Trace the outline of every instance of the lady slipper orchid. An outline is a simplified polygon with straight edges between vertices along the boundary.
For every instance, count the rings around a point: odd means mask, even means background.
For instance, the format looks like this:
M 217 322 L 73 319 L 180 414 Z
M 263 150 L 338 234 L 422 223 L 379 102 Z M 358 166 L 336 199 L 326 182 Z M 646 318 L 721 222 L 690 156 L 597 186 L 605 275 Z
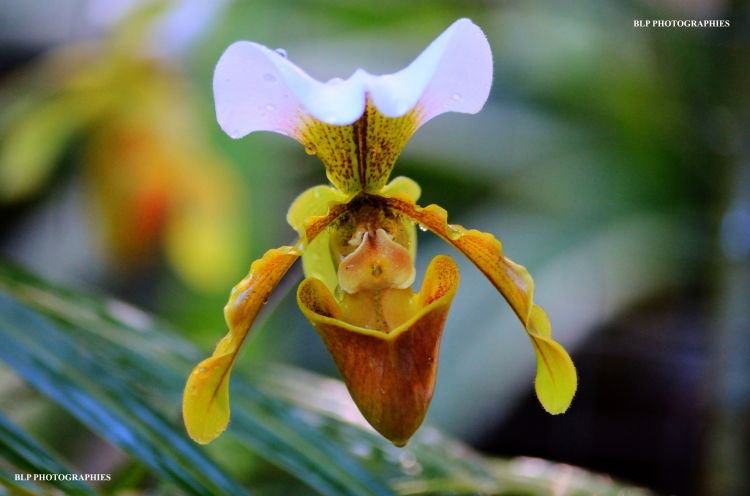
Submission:
M 534 283 L 525 268 L 504 257 L 500 242 L 489 234 L 449 224 L 446 211 L 435 204 L 422 208 L 416 204 L 421 189 L 414 181 L 400 176 L 388 182 L 394 163 L 411 134 L 430 119 L 445 112 L 476 113 L 484 106 L 492 82 L 492 60 L 489 45 L 482 31 L 467 18 L 456 21 L 403 71 L 377 77 L 359 69 L 347 80 L 316 81 L 276 51 L 255 43 L 242 41 L 232 44 L 219 59 L 214 78 L 217 118 L 224 131 L 236 139 L 258 130 L 272 131 L 293 137 L 322 161 L 332 186 L 316 186 L 301 194 L 292 204 L 286 219 L 301 237 L 297 243 L 268 251 L 250 267 L 250 272 L 232 291 L 224 312 L 230 332 L 219 342 L 212 356 L 198 364 L 187 381 L 182 412 L 188 433 L 197 443 L 209 443 L 226 428 L 229 418 L 228 379 L 239 350 L 262 305 L 290 267 L 301 256 L 306 277 L 296 292 L 299 307 L 321 336 L 362 414 L 377 431 L 400 447 L 405 444 L 421 423 L 433 394 L 442 329 L 460 278 L 457 267 L 449 256 L 437 256 L 430 263 L 420 290 L 414 293 L 416 225 L 432 231 L 470 259 L 503 295 L 525 328 L 537 356 L 536 393 L 545 410 L 555 415 L 564 412 L 572 400 L 578 379 L 569 355 L 551 336 L 550 322 L 542 309 L 533 303 Z

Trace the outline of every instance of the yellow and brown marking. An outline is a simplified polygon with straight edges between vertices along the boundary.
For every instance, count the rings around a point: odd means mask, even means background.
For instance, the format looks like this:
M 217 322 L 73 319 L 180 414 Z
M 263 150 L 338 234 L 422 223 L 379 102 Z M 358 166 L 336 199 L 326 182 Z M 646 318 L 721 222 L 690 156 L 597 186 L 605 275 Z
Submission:
M 335 186 L 345 193 L 352 194 L 362 191 L 374 193 L 381 189 L 386 183 L 396 160 L 408 140 L 417 128 L 418 116 L 416 107 L 401 117 L 391 118 L 380 113 L 368 98 L 365 112 L 354 124 L 338 126 L 324 123 L 308 116 L 302 118 L 297 134 L 308 153 L 316 154 L 324 164 L 328 178 Z

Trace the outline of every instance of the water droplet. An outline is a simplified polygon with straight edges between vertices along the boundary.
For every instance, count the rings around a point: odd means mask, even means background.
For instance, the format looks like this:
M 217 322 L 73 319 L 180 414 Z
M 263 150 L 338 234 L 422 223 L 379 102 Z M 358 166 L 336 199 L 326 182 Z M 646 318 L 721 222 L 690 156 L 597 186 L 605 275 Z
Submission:
M 418 224 L 420 230 L 424 232 L 426 232 L 428 230 L 427 227 L 426 227 L 420 223 L 421 224 Z
M 265 73 L 263 76 L 263 80 L 269 83 L 273 83 L 276 82 L 276 76 L 270 73 Z
M 281 48 L 278 48 L 274 51 L 284 58 L 287 58 L 287 53 L 285 49 Z
M 369 458 L 372 454 L 372 446 L 364 442 L 354 442 L 350 447 L 350 451 L 352 454 L 361 458 Z
M 196 387 L 195 386 L 191 386 L 189 389 L 189 394 L 192 396 L 197 396 L 198 392 Z
M 448 237 L 452 240 L 456 240 L 460 238 L 463 234 L 462 230 L 456 226 L 452 225 L 448 224 L 450 225 L 447 225 L 447 231 Z
M 420 474 L 422 471 L 422 466 L 417 460 L 416 456 L 412 453 L 408 451 L 403 451 L 399 457 L 399 463 L 404 473 L 408 475 L 413 476 Z
M 269 111 L 275 111 L 276 107 L 275 106 L 271 104 L 267 104 L 265 107 L 266 110 Z
M 451 96 L 451 97 L 454 101 L 458 101 L 461 100 L 462 96 L 458 93 L 453 93 Z
M 345 81 L 343 79 L 338 77 L 333 77 L 335 78 L 331 78 L 327 83 L 328 84 L 335 85 L 340 84 Z
M 201 374 L 205 374 L 207 370 L 206 367 L 199 367 L 198 372 Z
M 309 155 L 314 155 L 316 154 L 316 150 L 314 146 L 311 144 L 306 144 L 305 147 L 305 152 Z

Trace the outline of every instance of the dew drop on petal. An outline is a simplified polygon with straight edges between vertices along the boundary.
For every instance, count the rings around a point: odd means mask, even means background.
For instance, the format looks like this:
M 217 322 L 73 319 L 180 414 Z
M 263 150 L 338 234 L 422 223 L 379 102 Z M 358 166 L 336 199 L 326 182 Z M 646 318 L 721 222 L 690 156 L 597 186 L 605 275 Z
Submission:
M 189 394 L 192 396 L 197 396 L 198 392 L 197 393 L 197 389 L 195 386 L 191 386 L 189 389 Z
M 338 77 L 334 77 L 327 82 L 327 84 L 338 85 L 336 84 L 341 84 L 343 81 L 343 79 Z
M 451 96 L 452 100 L 457 101 L 461 100 L 462 97 L 461 96 L 459 93 L 453 93 Z
M 448 237 L 452 240 L 456 240 L 460 238 L 463 234 L 461 230 L 462 229 L 457 228 L 457 226 L 448 224 L 450 225 L 447 225 L 447 229 Z
M 426 227 L 420 223 L 421 224 L 417 224 L 419 225 L 419 229 L 424 232 L 426 232 L 428 230 L 427 227 Z
M 266 110 L 269 111 L 275 111 L 276 107 L 275 106 L 271 104 L 267 104 L 265 107 Z
M 284 58 L 287 58 L 287 53 L 285 49 L 281 48 L 278 48 L 274 51 Z
M 269 83 L 273 83 L 276 82 L 276 76 L 270 73 L 265 73 L 263 76 L 263 80 Z
M 316 154 L 316 150 L 314 146 L 310 144 L 306 144 L 305 147 L 305 152 L 309 155 L 314 155 Z

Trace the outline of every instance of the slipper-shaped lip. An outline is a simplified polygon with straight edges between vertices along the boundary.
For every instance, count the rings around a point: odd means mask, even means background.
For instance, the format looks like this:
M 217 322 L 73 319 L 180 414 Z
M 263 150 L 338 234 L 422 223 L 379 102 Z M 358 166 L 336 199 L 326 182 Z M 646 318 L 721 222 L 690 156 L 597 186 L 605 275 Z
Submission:
M 342 320 L 319 313 L 312 309 L 306 304 L 304 292 L 309 291 L 324 290 L 331 295 L 324 283 L 318 279 L 308 278 L 301 283 L 297 292 L 297 298 L 299 306 L 304 315 L 312 322 L 330 325 L 352 332 L 381 339 L 385 341 L 394 341 L 401 335 L 413 327 L 415 323 L 427 314 L 437 308 L 450 304 L 458 288 L 459 282 L 459 274 L 454 262 L 448 256 L 437 257 L 429 266 L 421 291 L 414 296 L 420 298 L 427 297 L 425 284 L 437 282 L 439 286 L 434 289 L 429 302 L 418 310 L 408 319 L 387 333 L 379 330 L 370 329 L 354 325 Z M 319 285 L 319 288 L 311 288 L 310 285 Z M 432 272 L 440 270 L 440 275 Z M 446 263 L 445 258 L 451 261 Z

